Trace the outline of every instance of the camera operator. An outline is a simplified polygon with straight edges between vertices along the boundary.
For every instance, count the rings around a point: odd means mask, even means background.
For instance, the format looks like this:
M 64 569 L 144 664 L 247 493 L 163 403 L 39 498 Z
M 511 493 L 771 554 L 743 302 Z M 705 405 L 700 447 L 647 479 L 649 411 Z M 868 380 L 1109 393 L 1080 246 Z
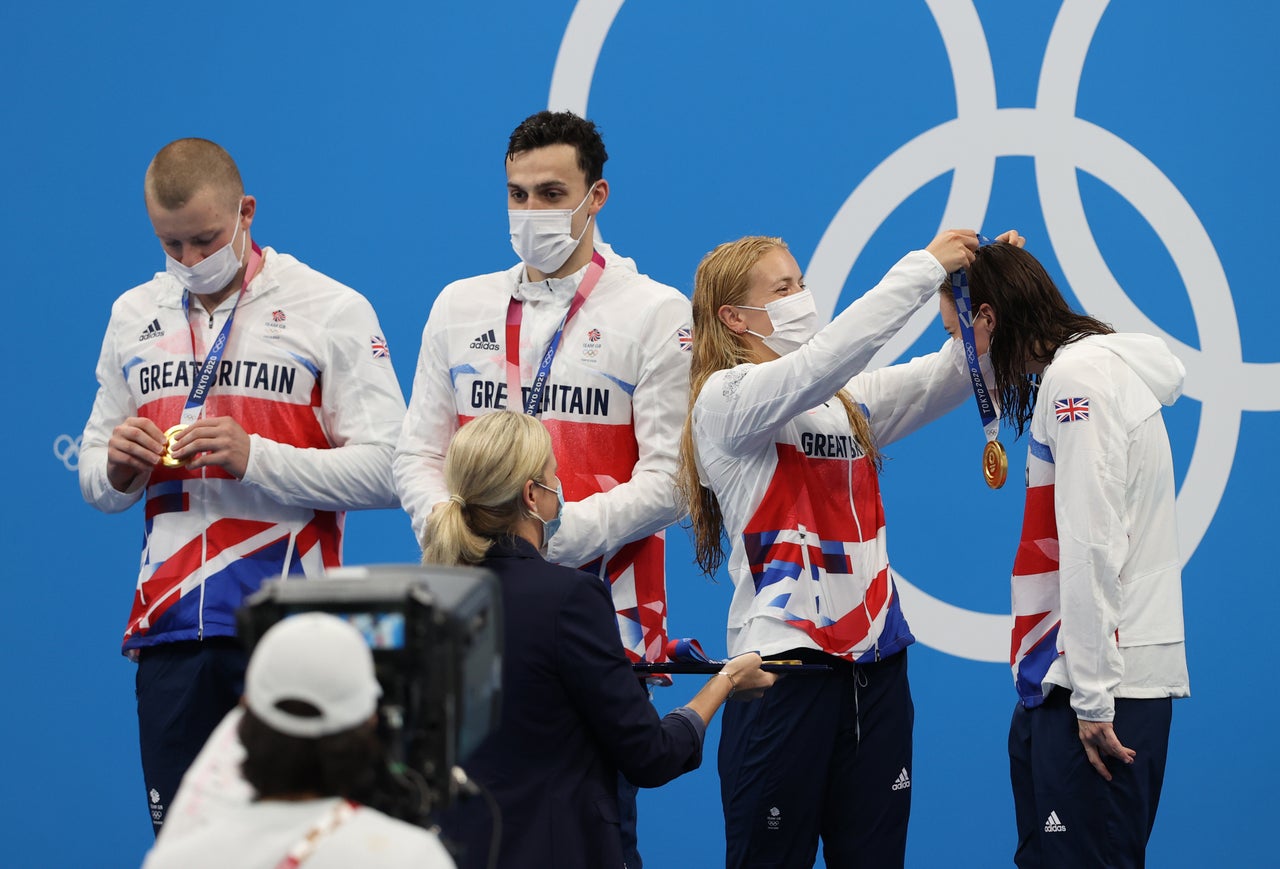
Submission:
M 264 634 L 248 663 L 243 702 L 216 731 L 186 778 L 174 806 L 174 825 L 166 824 L 145 862 L 144 869 L 217 867 L 336 869 L 354 866 L 452 869 L 454 863 L 433 833 L 387 816 L 352 799 L 371 790 L 376 770 L 385 765 L 384 749 L 376 734 L 376 713 L 380 691 L 369 646 L 353 626 L 330 614 L 310 612 L 283 619 Z M 242 751 L 234 742 L 237 735 L 244 756 L 239 770 L 255 794 L 244 800 L 244 784 L 226 768 L 228 760 Z

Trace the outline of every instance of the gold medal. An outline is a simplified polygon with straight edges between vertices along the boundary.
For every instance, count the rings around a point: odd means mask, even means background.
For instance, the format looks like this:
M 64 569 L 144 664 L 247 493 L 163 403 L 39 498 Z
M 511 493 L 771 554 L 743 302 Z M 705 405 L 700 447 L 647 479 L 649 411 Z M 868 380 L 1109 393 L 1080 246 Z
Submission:
M 161 458 L 161 462 L 164 466 L 172 468 L 182 467 L 187 464 L 187 459 L 178 459 L 173 456 L 171 451 L 174 440 L 188 426 L 184 424 L 179 424 L 171 427 L 164 432 L 165 442 L 164 453 Z
M 1006 453 L 1001 443 L 997 440 L 992 440 L 987 443 L 983 453 L 983 476 L 988 486 L 993 489 L 1001 488 L 1006 481 L 1008 469 L 1008 462 Z

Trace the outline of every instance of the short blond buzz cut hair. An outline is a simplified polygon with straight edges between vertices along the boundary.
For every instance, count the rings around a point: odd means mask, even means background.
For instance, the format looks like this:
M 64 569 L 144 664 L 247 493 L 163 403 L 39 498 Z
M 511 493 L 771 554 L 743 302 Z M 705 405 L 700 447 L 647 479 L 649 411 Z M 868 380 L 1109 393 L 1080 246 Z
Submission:
M 227 151 L 214 142 L 200 138 L 183 138 L 171 142 L 159 151 L 148 166 L 144 183 L 144 195 L 149 205 L 153 203 L 167 210 L 173 210 L 183 207 L 203 188 L 211 187 L 231 201 L 243 198 L 243 183 L 236 164 Z

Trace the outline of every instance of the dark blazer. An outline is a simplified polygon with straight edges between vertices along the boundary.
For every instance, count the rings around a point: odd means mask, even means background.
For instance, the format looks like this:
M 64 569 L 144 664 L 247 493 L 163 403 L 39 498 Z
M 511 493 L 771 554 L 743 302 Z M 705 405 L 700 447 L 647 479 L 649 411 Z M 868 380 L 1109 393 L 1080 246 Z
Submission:
M 602 581 L 580 571 L 547 563 L 527 540 L 507 538 L 495 543 L 483 565 L 501 578 L 505 642 L 501 724 L 464 764 L 467 774 L 491 793 L 501 811 L 500 867 L 540 869 L 617 869 L 623 865 L 616 794 L 619 769 L 637 786 L 656 787 L 701 764 L 702 734 L 685 708 L 660 719 L 624 654 L 611 597 Z M 444 835 L 462 845 L 458 867 L 485 866 L 489 848 L 490 814 L 482 798 L 470 798 L 441 817 Z

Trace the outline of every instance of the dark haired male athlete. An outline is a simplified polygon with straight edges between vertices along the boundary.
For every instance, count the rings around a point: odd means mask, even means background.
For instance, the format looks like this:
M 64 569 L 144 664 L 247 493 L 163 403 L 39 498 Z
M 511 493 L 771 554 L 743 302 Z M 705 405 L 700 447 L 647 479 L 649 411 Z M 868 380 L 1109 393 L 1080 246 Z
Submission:
M 454 431 L 474 417 L 507 407 L 537 415 L 550 430 L 566 501 L 562 526 L 548 546 L 547 560 L 581 568 L 610 584 L 624 647 L 633 659 L 661 660 L 667 634 L 663 530 L 680 516 L 674 482 L 679 438 L 687 404 L 691 314 L 684 295 L 639 273 L 634 263 L 595 239 L 595 222 L 610 193 L 602 170 L 608 154 L 594 124 L 571 113 L 543 111 L 524 120 L 511 135 L 505 160 L 511 241 L 520 262 L 506 270 L 453 282 L 438 295 L 426 324 L 409 407 L 393 461 L 397 488 L 420 542 L 431 508 L 449 498 L 442 474 L 444 455 Z M 632 850 L 627 866 L 641 865 Z

